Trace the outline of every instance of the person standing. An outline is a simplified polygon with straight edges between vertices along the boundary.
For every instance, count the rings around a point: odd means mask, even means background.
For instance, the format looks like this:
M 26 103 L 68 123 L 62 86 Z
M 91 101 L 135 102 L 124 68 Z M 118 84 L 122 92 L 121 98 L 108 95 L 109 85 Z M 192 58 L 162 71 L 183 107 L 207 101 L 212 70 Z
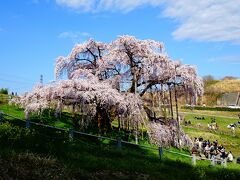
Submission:
M 227 160 L 228 162 L 232 162 L 233 160 L 233 155 L 231 151 L 230 150 L 227 156 Z

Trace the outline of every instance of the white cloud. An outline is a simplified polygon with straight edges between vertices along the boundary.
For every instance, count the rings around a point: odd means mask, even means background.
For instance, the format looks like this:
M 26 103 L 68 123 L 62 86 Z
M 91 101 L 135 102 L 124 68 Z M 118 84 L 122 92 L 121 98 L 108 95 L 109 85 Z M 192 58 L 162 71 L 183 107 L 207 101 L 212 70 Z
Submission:
M 240 0 L 225 0 L 217 1 L 213 0 L 203 1 L 197 1 L 185 0 L 183 1 L 177 1 L 174 3 L 170 2 L 167 6 L 163 13 L 165 16 L 176 19 L 180 22 L 180 26 L 171 34 L 177 39 L 192 39 L 202 41 L 227 41 L 240 42 L 240 13 L 239 9 L 240 5 Z
M 66 6 L 73 9 L 77 10 L 78 9 L 79 10 L 91 12 L 111 11 L 120 11 L 127 12 L 135 9 L 140 6 L 145 5 L 149 5 L 154 6 L 158 5 L 165 0 L 56 0 L 57 5 Z
M 240 13 L 239 9 L 240 5 L 240 0 L 204 0 L 200 1 L 192 0 L 183 0 L 179 1 L 173 0 L 56 0 L 57 4 L 71 8 L 79 11 L 92 12 L 111 11 L 115 11 L 128 12 L 137 8 L 141 6 L 149 6 L 160 7 L 164 10 L 161 13 L 162 16 L 174 19 L 179 24 L 176 30 L 172 34 L 174 38 L 180 40 L 187 39 L 191 39 L 201 41 L 230 41 L 240 43 Z
M 100 11 L 107 10 L 114 11 L 119 10 L 125 12 L 127 12 L 135 9 L 141 6 L 146 5 L 155 6 L 159 5 L 164 1 L 162 0 L 100 0 L 98 5 L 97 6 L 97 10 Z
M 44 2 L 48 3 L 50 0 L 33 0 L 31 1 L 35 4 L 38 4 Z
M 56 0 L 56 2 L 57 4 L 62 6 L 66 6 L 73 9 L 82 9 L 84 11 L 92 11 L 93 7 L 95 3 L 95 0 Z
M 232 55 L 230 56 L 224 56 L 209 58 L 208 61 L 210 62 L 225 63 L 236 64 L 240 64 L 240 55 Z
M 60 33 L 58 36 L 58 38 L 69 39 L 73 40 L 75 42 L 85 40 L 85 39 L 90 37 L 90 34 L 86 32 L 78 32 L 67 31 Z

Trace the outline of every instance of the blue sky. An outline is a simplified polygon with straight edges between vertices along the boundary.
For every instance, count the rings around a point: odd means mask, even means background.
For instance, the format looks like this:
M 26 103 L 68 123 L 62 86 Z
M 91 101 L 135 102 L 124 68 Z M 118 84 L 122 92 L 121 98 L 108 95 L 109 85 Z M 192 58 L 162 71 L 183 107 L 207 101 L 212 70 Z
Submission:
M 20 93 L 31 90 L 35 83 L 39 81 L 41 73 L 45 84 L 54 79 L 54 69 L 55 59 L 61 55 L 66 56 L 71 50 L 74 44 L 84 41 L 91 37 L 99 41 L 109 42 L 114 39 L 119 35 L 127 34 L 135 36 L 140 39 L 151 39 L 162 41 L 165 45 L 168 55 L 173 59 L 180 59 L 183 63 L 196 65 L 200 76 L 211 74 L 217 78 L 221 78 L 228 75 L 231 76 L 240 77 L 240 13 L 238 9 L 240 2 L 239 0 L 224 0 L 218 1 L 208 0 L 197 2 L 193 0 L 184 0 L 177 2 L 173 0 L 93 0 L 10 0 L 1 2 L 0 13 L 0 87 L 5 87 L 12 91 Z

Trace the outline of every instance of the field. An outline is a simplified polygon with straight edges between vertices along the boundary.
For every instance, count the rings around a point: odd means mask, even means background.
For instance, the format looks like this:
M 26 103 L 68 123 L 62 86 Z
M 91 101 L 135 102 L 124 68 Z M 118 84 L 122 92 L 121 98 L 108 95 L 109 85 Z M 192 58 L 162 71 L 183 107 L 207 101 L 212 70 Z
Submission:
M 240 156 L 240 127 L 236 128 L 235 133 L 233 133 L 229 128 L 228 130 L 227 125 L 238 121 L 239 120 L 237 116 L 238 112 L 216 111 L 202 111 L 196 110 L 190 111 L 192 110 L 181 109 L 181 113 L 185 115 L 185 121 L 191 121 L 191 125 L 186 125 L 186 127 L 182 121 L 181 126 L 188 135 L 193 139 L 196 137 L 202 137 L 207 140 L 209 139 L 211 141 L 218 140 L 220 144 L 221 144 L 225 147 L 227 151 L 232 151 L 235 156 Z M 5 103 L 0 103 L 0 111 L 3 111 L 4 113 L 12 115 L 18 118 L 22 119 L 24 118 L 24 114 L 23 110 L 18 108 L 19 107 L 11 106 Z M 62 128 L 73 128 L 73 124 L 71 120 L 71 115 L 66 116 L 60 121 L 51 120 L 47 122 L 50 126 L 51 125 Z M 219 129 L 215 131 L 213 130 L 209 130 L 207 125 L 211 122 L 211 117 L 215 117 L 217 123 L 219 127 Z M 194 117 L 204 117 L 204 120 L 198 120 Z M 115 124 L 117 122 L 113 122 L 113 127 Z
M 182 121 L 182 127 L 187 134 L 193 139 L 195 137 L 202 137 L 206 140 L 208 140 L 209 139 L 212 143 L 215 139 L 216 140 L 226 148 L 226 151 L 232 151 L 235 156 L 239 156 L 240 154 L 240 129 L 239 127 L 235 129 L 235 133 L 233 133 L 230 128 L 228 130 L 227 125 L 237 122 L 239 120 L 237 116 L 238 112 L 234 112 L 212 111 L 198 111 L 200 110 L 186 111 L 185 109 L 184 113 L 186 113 L 185 115 L 185 119 L 191 121 L 191 125 L 187 125 L 186 127 Z M 217 123 L 219 127 L 219 129 L 214 131 L 215 130 L 209 130 L 208 128 L 208 124 L 210 124 L 213 117 L 215 117 Z M 194 117 L 203 117 L 206 119 L 202 120 L 198 120 Z
M 0 154 L 0 172 L 2 177 L 7 177 L 7 172 L 11 172 L 11 178 L 16 178 L 20 175 L 26 179 L 30 177 L 38 178 L 43 177 L 49 179 L 53 177 L 68 179 L 77 179 L 81 178 L 94 179 L 110 179 L 114 178 L 121 179 L 190 179 L 194 178 L 197 179 L 239 179 L 240 165 L 233 163 L 229 163 L 226 169 L 219 165 L 210 168 L 210 161 L 199 160 L 196 167 L 191 166 L 191 158 L 186 157 L 164 151 L 161 161 L 158 150 L 144 148 L 131 145 L 124 145 L 121 149 L 117 148 L 116 143 L 111 141 L 81 137 L 76 138 L 72 141 L 69 141 L 68 134 L 51 133 L 32 129 L 30 132 L 25 128 L 19 128 L 8 123 L 3 123 L 0 127 L 0 133 L 1 147 Z M 229 129 L 225 129 L 226 125 L 233 122 L 238 119 L 227 118 L 219 116 L 235 116 L 225 112 L 215 118 L 220 127 L 217 132 L 207 130 L 207 124 L 210 120 L 213 112 L 204 112 L 205 120 L 198 120 L 194 119 L 196 111 L 188 111 L 185 116 L 186 120 L 191 120 L 192 124 L 188 126 L 181 125 L 185 132 L 192 138 L 201 136 L 205 139 L 216 140 L 223 144 L 227 151 L 231 150 L 236 157 L 239 153 L 240 146 L 239 132 L 238 128 L 234 136 Z M 20 118 L 24 117 L 23 110 L 16 107 L 1 103 L 0 106 L 0 111 L 14 116 Z M 62 128 L 72 128 L 71 116 L 66 113 L 65 119 L 56 121 L 50 120 L 43 122 Z M 179 153 L 190 154 L 188 150 L 179 150 L 172 148 L 169 150 Z M 142 139 L 139 144 L 149 145 L 146 140 Z M 113 132 L 108 136 L 114 136 L 117 132 Z M 196 126 L 200 121 L 201 127 Z M 50 138 L 48 137 L 60 137 L 64 138 Z M 32 171 L 27 170 L 30 166 Z M 174 173 L 171 172 L 174 168 Z
M 115 143 L 105 140 L 101 140 L 93 138 L 83 137 L 77 137 L 72 141 L 68 141 L 68 134 L 59 134 L 59 132 L 51 133 L 51 137 L 45 129 L 45 131 L 22 128 L 6 123 L 0 124 L 0 142 L 1 146 L 0 155 L 0 176 L 6 179 L 15 179 L 20 177 L 23 179 L 37 179 L 41 178 L 48 179 L 110 179 L 114 178 L 119 179 L 193 179 L 238 179 L 240 176 L 239 172 L 240 168 L 234 164 L 228 164 L 228 168 L 224 168 L 220 164 L 213 167 L 209 166 L 209 162 L 205 161 L 198 161 L 196 167 L 191 166 L 191 159 L 165 152 L 161 160 L 159 157 L 158 151 L 129 145 L 124 145 L 120 150 Z

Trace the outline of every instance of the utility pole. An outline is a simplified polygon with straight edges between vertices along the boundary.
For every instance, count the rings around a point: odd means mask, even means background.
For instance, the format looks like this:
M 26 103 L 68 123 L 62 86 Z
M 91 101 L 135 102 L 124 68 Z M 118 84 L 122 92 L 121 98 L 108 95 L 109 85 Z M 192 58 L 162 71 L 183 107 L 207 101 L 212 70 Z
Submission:
M 40 83 L 42 86 L 43 82 L 43 75 L 40 75 Z

